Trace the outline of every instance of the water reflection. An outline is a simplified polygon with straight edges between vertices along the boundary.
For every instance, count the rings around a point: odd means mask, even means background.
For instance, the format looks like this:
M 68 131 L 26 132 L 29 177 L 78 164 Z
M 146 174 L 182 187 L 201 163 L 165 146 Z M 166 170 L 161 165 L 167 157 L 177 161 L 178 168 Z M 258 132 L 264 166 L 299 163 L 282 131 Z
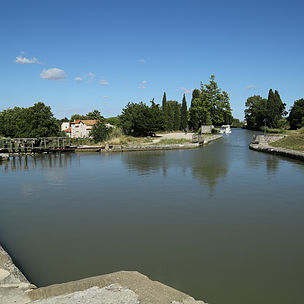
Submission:
M 55 154 L 43 154 L 36 156 L 29 156 L 11 157 L 9 161 L 4 162 L 0 163 L 0 171 L 8 172 L 11 171 L 29 171 L 39 169 L 43 169 L 43 170 L 55 168 L 70 168 L 72 165 L 72 153 L 57 153 L 59 154 L 53 153 Z
M 199 180 L 202 185 L 207 185 L 212 193 L 216 185 L 221 178 L 225 178 L 229 170 L 229 150 L 226 146 L 219 143 L 211 143 L 209 146 L 188 151 L 181 150 L 177 151 L 169 151 L 161 152 L 157 151 L 141 153 L 143 152 L 124 153 L 122 157 L 123 162 L 127 165 L 128 170 L 135 171 L 140 175 L 146 175 L 153 174 L 156 172 L 162 172 L 163 176 L 166 176 L 169 169 L 172 168 L 180 168 L 184 177 L 188 169 L 191 172 L 193 177 Z

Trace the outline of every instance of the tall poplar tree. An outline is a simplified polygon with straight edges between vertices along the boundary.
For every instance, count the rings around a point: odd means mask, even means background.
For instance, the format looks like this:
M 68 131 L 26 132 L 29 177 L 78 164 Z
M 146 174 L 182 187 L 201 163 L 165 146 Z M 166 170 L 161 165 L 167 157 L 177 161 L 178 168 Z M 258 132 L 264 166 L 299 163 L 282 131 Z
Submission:
M 184 93 L 183 97 L 181 109 L 181 129 L 183 130 L 187 128 L 188 119 L 188 115 L 186 99 L 185 95 Z
M 279 126 L 279 120 L 282 119 L 282 116 L 287 114 L 286 110 L 285 112 L 285 108 L 286 104 L 283 103 L 277 90 L 276 89 L 274 94 L 272 89 L 269 90 L 269 91 L 266 109 L 267 109 L 267 113 L 266 115 L 267 121 L 267 125 L 272 128 L 278 128 Z
M 169 110 L 167 105 L 166 92 L 164 92 L 162 102 L 162 109 L 164 124 L 164 128 L 165 130 L 169 130 L 168 111 Z

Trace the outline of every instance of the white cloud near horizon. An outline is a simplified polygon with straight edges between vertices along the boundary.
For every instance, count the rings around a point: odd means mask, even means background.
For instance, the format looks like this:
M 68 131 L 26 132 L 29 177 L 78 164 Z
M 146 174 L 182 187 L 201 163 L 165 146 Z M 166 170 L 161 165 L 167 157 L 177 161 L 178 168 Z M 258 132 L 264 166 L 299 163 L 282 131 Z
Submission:
M 66 79 L 66 76 L 64 71 L 58 68 L 52 68 L 48 69 L 43 69 L 43 70 L 40 75 L 40 78 L 44 79 L 49 80 L 61 81 Z
M 252 84 L 251 85 L 247 85 L 246 88 L 247 89 L 255 89 L 258 87 L 256 85 Z
M 17 56 L 15 62 L 15 63 L 20 64 L 42 64 L 37 60 L 38 59 L 34 57 L 31 59 L 25 57 L 19 56 Z
M 103 86 L 108 86 L 109 84 L 107 80 L 103 79 L 101 80 L 100 81 L 100 85 Z
M 191 94 L 192 93 L 192 89 L 184 88 L 185 87 L 181 87 L 178 89 L 182 91 L 186 94 Z
M 145 80 L 144 79 L 138 87 L 140 89 L 145 89 L 146 88 L 146 84 L 149 83 Z

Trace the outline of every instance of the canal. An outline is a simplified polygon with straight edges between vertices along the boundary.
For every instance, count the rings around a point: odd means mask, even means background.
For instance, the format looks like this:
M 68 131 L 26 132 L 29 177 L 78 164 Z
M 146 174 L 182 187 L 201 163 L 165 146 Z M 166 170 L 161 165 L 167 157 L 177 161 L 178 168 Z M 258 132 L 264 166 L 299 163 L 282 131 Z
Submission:
M 304 303 L 303 275 L 304 267 L 304 163 L 289 159 L 253 151 L 247 149 L 253 133 L 245 130 L 233 130 L 231 134 L 202 148 L 190 150 L 117 153 L 72 153 L 13 159 L 9 162 L 0 164 L 0 241 L 29 280 L 39 286 L 43 286 L 121 270 L 136 270 L 150 277 L 212 304 L 250 304 L 265 303 L 269 304 Z

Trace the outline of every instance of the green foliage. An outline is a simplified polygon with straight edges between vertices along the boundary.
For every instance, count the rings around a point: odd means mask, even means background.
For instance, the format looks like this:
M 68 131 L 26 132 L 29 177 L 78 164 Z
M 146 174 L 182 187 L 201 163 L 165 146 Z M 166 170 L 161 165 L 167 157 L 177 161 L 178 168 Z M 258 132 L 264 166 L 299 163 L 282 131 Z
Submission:
M 87 119 L 86 116 L 86 115 L 75 114 L 71 116 L 70 121 L 71 122 L 73 122 L 79 120 L 83 120 Z
M 167 126 L 167 131 L 178 130 L 180 130 L 181 118 L 181 105 L 176 101 L 174 101 L 170 100 L 172 101 L 167 101 L 167 114 L 166 116 L 167 120 L 166 124 Z
M 267 108 L 267 100 L 258 95 L 254 95 L 254 96 L 248 98 L 245 105 L 246 106 L 245 113 L 245 119 L 247 123 L 247 128 L 253 130 L 259 130 L 264 124 L 264 119 L 266 118 Z
M 183 97 L 181 109 L 181 122 L 180 129 L 183 130 L 187 128 L 188 122 L 188 115 L 186 99 L 185 95 L 184 93 Z
M 244 127 L 244 123 L 239 120 L 240 119 L 234 118 L 233 118 L 231 127 L 234 128 L 242 128 Z
M 119 117 L 108 117 L 110 118 L 105 118 L 105 122 L 110 124 L 114 126 L 119 126 L 120 122 L 120 121 Z
M 103 117 L 100 112 L 101 111 L 99 111 L 95 109 L 95 111 L 94 109 L 91 113 L 90 111 L 86 116 L 86 119 L 91 120 L 100 120 L 100 122 L 103 118 Z
M 72 115 L 70 120 L 71 122 L 79 120 L 102 120 L 103 118 L 99 110 L 96 109 L 91 112 L 87 113 L 86 115 L 76 114 Z
M 285 108 L 285 104 L 281 100 L 280 96 L 277 89 L 274 94 L 270 88 L 267 101 L 260 96 L 253 96 L 248 98 L 245 105 L 246 106 L 245 113 L 245 117 L 247 124 L 247 129 L 258 130 L 265 124 L 265 118 L 266 120 L 266 125 L 271 128 L 281 128 L 281 126 L 285 124 L 282 120 L 282 116 L 286 114 Z
M 103 119 L 102 119 L 97 122 L 97 123 L 93 125 L 92 132 L 91 130 L 90 135 L 93 139 L 95 143 L 101 142 L 107 139 L 112 131 L 112 128 L 108 128 L 105 124 L 105 120 Z
M 7 109 L 1 112 L 0 113 L 0 133 L 5 137 L 19 138 L 17 137 L 27 138 L 46 137 L 59 136 L 60 132 L 60 129 L 56 120 L 53 116 L 50 107 L 41 102 L 39 102 L 28 108 L 22 108 L 16 107 L 12 109 Z
M 297 129 L 303 127 L 304 127 L 304 99 L 298 99 L 300 100 L 296 100 L 291 108 L 290 113 L 288 119 L 289 120 L 291 129 Z
M 120 124 L 124 133 L 127 135 L 138 136 L 142 136 L 151 135 L 157 131 L 164 129 L 163 113 L 159 106 L 152 99 L 151 104 L 151 108 L 142 102 L 138 103 L 130 103 L 122 110 L 122 114 L 120 116 Z
M 199 128 L 200 124 L 207 125 L 213 124 L 214 125 L 231 124 L 232 120 L 232 116 L 228 93 L 220 89 L 215 81 L 215 76 L 211 75 L 210 79 L 210 83 L 205 85 L 201 81 L 201 90 L 196 89 L 193 91 L 191 105 L 189 113 L 190 115 L 190 121 L 189 123 L 192 128 L 197 129 Z
M 286 134 L 287 132 L 286 130 L 282 129 L 273 129 L 266 127 L 266 133 L 277 134 Z M 260 131 L 264 131 L 263 132 L 265 131 L 265 127 L 260 127 Z
M 285 112 L 285 108 L 286 104 L 283 103 L 277 90 L 276 89 L 274 94 L 271 88 L 269 91 L 267 103 L 266 107 L 267 111 L 266 115 L 267 121 L 267 126 L 271 127 L 272 128 L 278 128 L 280 119 L 282 119 L 282 116 L 287 114 L 286 110 Z

